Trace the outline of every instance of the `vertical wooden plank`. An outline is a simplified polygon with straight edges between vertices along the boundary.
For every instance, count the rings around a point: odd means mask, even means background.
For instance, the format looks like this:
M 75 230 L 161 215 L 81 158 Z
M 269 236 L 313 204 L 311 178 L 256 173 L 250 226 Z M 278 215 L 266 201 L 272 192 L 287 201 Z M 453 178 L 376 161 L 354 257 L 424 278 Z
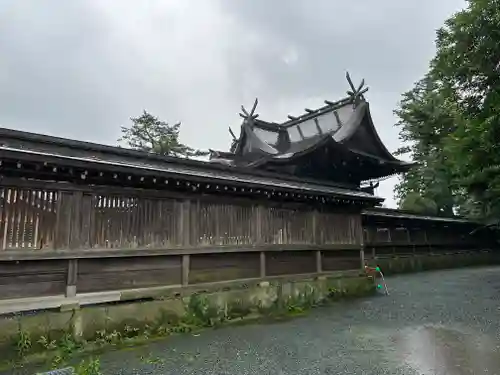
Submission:
M 78 263 L 78 259 L 70 259 L 68 262 L 68 269 L 66 287 L 66 297 L 72 297 L 76 296 L 77 288 Z
M 424 228 L 423 230 L 424 240 L 425 246 L 426 244 L 429 251 L 430 252 L 432 252 L 431 246 L 428 240 L 428 237 L 427 228 Z
M 57 201 L 56 206 L 56 222 L 54 244 L 54 248 L 58 249 L 62 249 L 70 247 L 71 234 L 72 212 L 72 205 L 73 201 L 71 192 L 59 192 Z
M 143 234 L 144 237 L 142 246 L 150 247 L 152 245 L 153 241 L 153 234 L 152 230 L 153 228 L 152 224 L 154 219 L 152 217 L 152 213 L 153 203 L 152 199 L 147 199 L 145 200 L 145 204 L 144 217 L 145 215 Z
M 392 227 L 389 227 L 388 225 L 387 230 L 388 241 L 391 245 L 393 243 L 392 238 Z M 395 247 L 393 246 L 391 247 L 392 251 L 392 254 L 396 253 L 395 252 Z
M 255 212 L 254 221 L 255 219 L 255 230 L 256 242 L 257 244 L 261 244 L 265 243 L 265 239 L 263 237 L 263 227 L 264 217 L 265 211 L 264 213 L 265 208 L 260 205 L 256 205 L 258 206 L 254 206 Z
M 0 233 L 3 233 L 4 229 L 5 222 L 5 218 L 6 198 L 6 190 L 4 187 L 0 187 L 0 213 Z M 0 252 L 3 248 L 0 247 Z
M 316 258 L 316 271 L 317 273 L 321 273 L 322 271 L 322 254 L 321 250 L 317 250 L 315 254 Z
M 314 244 L 318 244 L 319 243 L 318 239 L 317 230 L 318 212 L 316 209 L 312 211 L 311 216 L 311 231 L 312 231 L 311 235 L 312 237 L 312 241 Z
M 19 241 L 18 247 L 23 248 L 27 247 L 26 238 L 28 217 L 30 213 L 31 190 L 27 189 L 24 191 L 21 210 L 20 211 L 19 228 L 18 243 Z
M 188 200 L 177 203 L 179 212 L 178 231 L 178 235 L 181 245 L 186 246 L 191 246 L 191 232 L 194 232 L 193 228 L 191 228 L 192 224 L 190 219 L 191 202 Z
M 16 219 L 18 214 L 19 208 L 19 199 L 20 191 L 16 188 L 12 188 L 11 191 L 10 203 L 11 207 L 10 214 L 10 226 L 7 243 L 6 247 L 16 247 L 16 232 L 17 234 Z
M 131 241 L 132 216 L 133 209 L 134 199 L 133 197 L 125 197 L 123 198 L 124 204 L 124 216 L 125 214 L 124 223 L 124 239 L 123 244 L 128 247 Z
M 191 216 L 191 201 L 187 200 L 183 202 L 182 209 L 183 214 L 182 216 L 183 226 L 183 230 L 182 234 L 183 238 L 183 242 L 185 246 L 189 246 L 197 244 L 198 242 L 191 238 L 194 233 L 199 233 L 198 226 L 194 226 L 194 231 L 190 224 L 192 223 Z M 199 208 L 199 201 L 198 204 L 194 206 L 198 208 L 197 213 L 198 215 L 200 211 Z M 196 219 L 195 217 L 192 219 Z
M 40 189 L 37 193 L 37 224 L 37 248 L 42 249 L 45 247 L 50 247 L 51 242 L 52 238 L 50 238 L 51 231 L 47 227 L 48 223 L 53 224 L 54 222 L 54 217 L 55 213 L 51 210 L 49 211 L 46 198 L 46 191 Z M 52 237 L 55 227 L 53 225 L 50 227 L 52 230 Z
M 364 269 L 365 263 L 365 249 L 363 245 L 360 249 L 360 257 L 361 269 Z
M 83 191 L 78 191 L 73 193 L 70 202 L 71 207 L 69 209 L 71 213 L 70 217 L 65 219 L 70 221 L 69 232 L 69 243 L 71 249 L 75 249 L 81 247 L 82 241 L 82 215 L 83 195 Z
M 261 251 L 260 254 L 260 276 L 261 278 L 265 278 L 266 276 L 266 253 L 263 251 Z
M 11 189 L 4 188 L 3 191 L 4 191 L 3 195 L 4 201 L 3 203 L 4 207 L 3 211 L 2 219 L 4 222 L 3 234 L 2 247 L 5 250 L 7 246 L 7 242 L 9 227 L 9 215 L 11 211 L 11 205 L 10 203 L 12 198 L 11 195 Z
M 80 242 L 79 247 L 84 248 L 88 248 L 92 247 L 91 237 L 92 217 L 94 211 L 93 208 L 93 199 L 92 195 L 88 194 L 83 194 L 81 204 L 81 210 L 80 217 L 81 215 L 80 224 Z
M 61 197 L 61 193 L 54 191 L 43 191 L 43 204 L 44 208 L 43 212 L 42 229 L 43 235 L 41 235 L 41 247 L 45 247 L 55 249 L 56 245 L 56 236 L 57 224 L 56 226 L 57 218 L 57 206 L 59 201 Z
M 40 248 L 39 233 L 40 220 L 41 210 L 40 197 L 41 193 L 39 190 L 35 190 L 34 193 L 33 214 L 33 248 L 37 249 Z
M 187 285 L 189 284 L 189 280 L 190 260 L 190 255 L 188 254 L 186 254 L 182 256 L 182 285 Z
M 90 197 L 90 217 L 89 240 L 89 247 L 92 248 L 97 247 L 98 241 L 98 234 L 97 225 L 99 216 L 98 211 L 98 205 L 99 201 L 98 197 L 93 193 Z
M 357 223 L 358 225 L 358 233 L 360 244 L 360 254 L 361 270 L 364 270 L 365 264 L 365 251 L 367 239 L 367 238 L 364 237 L 368 237 L 368 232 L 364 230 L 363 226 L 362 225 L 362 219 L 361 215 L 359 215 L 359 219 Z

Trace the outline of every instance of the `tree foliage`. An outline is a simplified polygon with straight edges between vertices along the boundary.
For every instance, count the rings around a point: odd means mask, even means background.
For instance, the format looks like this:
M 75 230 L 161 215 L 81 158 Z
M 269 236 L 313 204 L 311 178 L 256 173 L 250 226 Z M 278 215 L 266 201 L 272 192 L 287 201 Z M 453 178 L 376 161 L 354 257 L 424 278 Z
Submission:
M 400 138 L 408 144 L 401 152 L 408 152 L 420 166 L 405 176 L 397 187 L 397 196 L 401 205 L 409 194 L 418 194 L 422 197 L 434 200 L 440 212 L 449 213 L 452 208 L 475 218 L 492 219 L 500 217 L 500 65 L 500 0 L 469 0 L 467 8 L 453 15 L 437 33 L 436 45 L 437 51 L 427 74 L 412 90 L 405 94 L 396 113 L 400 117 Z
M 409 193 L 402 201 L 400 207 L 401 209 L 418 213 L 429 215 L 434 215 L 438 214 L 438 208 L 436 202 L 429 198 L 424 197 L 419 194 L 415 193 Z
M 130 127 L 121 126 L 122 136 L 118 141 L 126 143 L 129 147 L 134 149 L 166 156 L 187 157 L 203 156 L 208 154 L 208 152 L 197 150 L 181 143 L 179 137 L 181 123 L 170 125 L 145 111 L 143 113 L 140 117 L 131 118 L 132 124 Z
M 412 90 L 404 94 L 400 106 L 394 113 L 401 119 L 397 124 L 400 128 L 400 138 L 406 145 L 398 150 L 398 154 L 410 153 L 413 160 L 418 163 L 418 167 L 414 168 L 404 176 L 403 180 L 396 186 L 396 194 L 401 206 L 408 194 L 416 194 L 435 203 L 437 208 L 437 213 L 449 215 L 453 213 L 454 199 L 451 187 L 452 178 L 446 155 L 442 154 L 443 146 L 443 139 L 454 127 L 455 121 L 451 114 L 453 105 L 441 93 L 428 75 L 416 84 Z

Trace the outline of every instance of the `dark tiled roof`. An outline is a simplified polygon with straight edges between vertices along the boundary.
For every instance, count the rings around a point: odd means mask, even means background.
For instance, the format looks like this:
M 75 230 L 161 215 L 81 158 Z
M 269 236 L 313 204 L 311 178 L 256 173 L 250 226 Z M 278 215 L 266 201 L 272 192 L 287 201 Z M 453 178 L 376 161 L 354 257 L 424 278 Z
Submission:
M 364 192 L 312 181 L 303 180 L 254 171 L 216 165 L 210 163 L 171 157 L 165 157 L 138 151 L 36 134 L 0 128 L 0 157 L 23 160 L 56 161 L 60 163 L 86 165 L 90 167 L 123 168 L 130 170 L 155 172 L 161 175 L 169 175 L 182 176 L 186 178 L 196 177 L 212 181 L 217 181 L 229 183 L 234 182 L 259 187 L 265 187 L 285 189 L 312 194 L 322 194 L 345 197 L 351 197 L 366 200 L 382 200 Z
M 460 217 L 454 217 L 436 216 L 420 214 L 400 210 L 384 208 L 374 208 L 372 209 L 367 209 L 363 211 L 363 215 L 369 216 L 373 216 L 405 219 L 420 220 L 440 222 L 444 222 L 465 223 L 478 224 L 470 220 Z

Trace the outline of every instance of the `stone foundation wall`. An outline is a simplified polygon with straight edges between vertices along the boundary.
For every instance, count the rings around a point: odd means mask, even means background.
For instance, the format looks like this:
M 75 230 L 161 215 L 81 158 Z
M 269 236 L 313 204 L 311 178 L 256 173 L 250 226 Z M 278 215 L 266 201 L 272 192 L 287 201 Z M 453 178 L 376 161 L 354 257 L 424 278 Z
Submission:
M 120 334 L 126 331 L 133 330 L 141 331 L 153 327 L 165 327 L 177 327 L 180 321 L 189 315 L 197 319 L 205 326 L 221 322 L 246 318 L 256 318 L 264 316 L 273 310 L 282 307 L 286 309 L 295 306 L 311 306 L 340 297 L 353 297 L 372 294 L 375 290 L 373 281 L 357 271 L 352 271 L 324 276 L 284 278 L 252 283 L 234 283 L 221 286 L 214 285 L 194 291 L 159 293 L 151 300 L 138 300 L 87 306 L 66 306 L 56 311 L 40 311 L 29 313 L 4 315 L 0 317 L 0 352 L 9 357 L 15 356 L 18 349 L 20 339 L 28 337 L 30 344 L 29 352 L 43 351 L 43 347 L 36 347 L 41 339 L 46 341 L 59 340 L 66 335 L 70 335 L 75 341 L 92 341 L 104 336 L 103 332 Z
M 403 255 L 387 257 L 378 257 L 375 259 L 366 259 L 367 263 L 372 266 L 377 265 L 381 268 L 382 272 L 386 275 L 415 272 L 472 266 L 490 265 L 495 264 L 500 264 L 500 253 L 493 251 L 476 251 L 472 252 L 466 252 L 438 254 L 412 255 Z

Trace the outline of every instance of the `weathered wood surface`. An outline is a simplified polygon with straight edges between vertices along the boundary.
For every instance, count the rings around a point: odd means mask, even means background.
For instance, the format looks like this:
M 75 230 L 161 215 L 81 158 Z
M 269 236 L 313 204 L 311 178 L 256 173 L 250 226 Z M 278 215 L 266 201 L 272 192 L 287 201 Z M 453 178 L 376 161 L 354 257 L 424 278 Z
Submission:
M 250 253 L 244 253 L 214 254 L 198 254 L 190 256 L 190 260 L 189 283 L 192 284 L 242 279 L 257 278 L 260 276 L 260 254 L 256 252 Z
M 132 289 L 139 288 L 162 285 L 181 285 L 181 256 L 161 256 L 152 258 L 135 257 L 96 259 L 84 259 L 78 260 L 78 276 L 76 285 L 78 293 L 83 293 L 110 290 Z
M 303 251 L 291 252 L 285 251 L 283 252 L 268 253 L 266 257 L 266 274 L 270 276 L 293 274 L 310 273 L 316 272 L 316 259 L 315 252 L 311 251 Z
M 34 190 L 29 188 L 3 187 L 0 191 L 2 197 L 0 231 L 3 240 L 0 244 L 0 249 L 38 249 L 42 250 L 81 249 L 107 249 L 166 248 L 223 246 L 286 245 L 340 245 L 361 244 L 361 218 L 359 212 L 321 212 L 310 207 L 263 205 L 250 200 L 229 203 L 211 198 L 199 197 L 181 199 L 157 192 L 123 189 L 122 193 L 115 187 L 112 193 L 104 194 L 101 188 L 93 192 L 87 187 L 81 190 L 62 189 L 57 191 Z
M 495 243 L 485 236 L 471 234 L 478 225 L 474 223 L 446 221 L 433 222 L 429 220 L 407 220 L 403 222 L 389 218 L 383 219 L 377 218 L 376 222 L 371 222 L 365 218 L 364 227 L 364 240 L 365 256 L 370 258 L 435 254 L 439 254 L 468 251 L 476 252 L 485 249 L 491 249 L 495 247 Z
M 181 287 L 239 280 L 254 280 L 272 277 L 340 271 L 360 270 L 363 258 L 413 256 L 462 250 L 476 251 L 484 247 L 482 243 L 475 243 L 466 232 L 451 224 L 402 226 L 389 220 L 363 225 L 360 212 L 343 210 L 327 211 L 318 206 L 284 205 L 240 199 L 226 201 L 221 197 L 210 197 L 136 189 L 77 186 L 69 184 L 43 184 L 24 181 L 17 187 L 12 185 L 0 187 L 0 300 L 20 299 L 39 296 L 62 296 L 66 298 L 142 288 Z
M 359 251 L 351 250 L 344 250 L 340 251 L 322 251 L 322 269 L 325 271 L 339 271 L 348 269 L 352 269 L 361 268 L 361 261 Z
M 64 260 L 57 260 L 31 261 L 27 260 L 12 262 L 0 261 L 0 299 L 22 298 L 42 296 L 59 295 L 63 295 L 66 289 L 68 269 L 68 261 Z

